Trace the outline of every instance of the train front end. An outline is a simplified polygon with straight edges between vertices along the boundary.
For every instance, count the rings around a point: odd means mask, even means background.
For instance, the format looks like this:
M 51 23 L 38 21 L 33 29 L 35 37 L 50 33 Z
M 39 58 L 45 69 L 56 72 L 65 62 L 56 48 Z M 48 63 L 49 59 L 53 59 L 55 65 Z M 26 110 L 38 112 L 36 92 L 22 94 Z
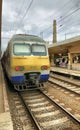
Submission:
M 46 47 L 45 43 L 39 43 L 23 42 L 25 43 L 21 42 L 14 42 L 12 49 L 11 64 L 11 79 L 10 79 L 12 83 L 13 85 L 14 83 L 14 88 L 19 91 L 25 90 L 29 88 L 36 88 L 40 86 L 40 84 L 41 84 L 47 81 L 49 77 L 50 67 L 48 52 L 47 45 Z

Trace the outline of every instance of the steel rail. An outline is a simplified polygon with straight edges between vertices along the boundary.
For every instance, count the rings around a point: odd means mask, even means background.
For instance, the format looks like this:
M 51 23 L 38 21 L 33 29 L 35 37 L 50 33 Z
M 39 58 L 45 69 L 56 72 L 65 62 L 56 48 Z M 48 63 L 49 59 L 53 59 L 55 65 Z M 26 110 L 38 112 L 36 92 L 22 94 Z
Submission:
M 79 124 L 80 124 L 80 120 L 78 119 L 67 110 L 60 105 L 54 100 L 45 93 L 44 92 L 40 90 L 41 93 L 45 95 L 43 96 L 45 96 L 53 103 L 54 103 L 60 108 L 67 114 L 74 120 Z
M 59 81 L 64 81 L 71 84 L 71 85 L 75 85 L 75 86 L 80 88 L 80 85 L 76 84 L 77 83 L 73 83 L 67 80 L 59 78 L 60 77 L 55 77 L 54 75 L 50 75 L 50 77 L 57 79 L 61 80 Z
M 73 93 L 79 96 L 80 96 L 80 94 L 68 88 L 64 87 L 61 85 L 57 83 L 54 83 L 54 81 L 47 80 L 49 81 L 47 82 L 51 82 L 49 83 L 54 84 L 58 86 L 58 87 L 62 87 L 63 89 L 68 90 L 68 91 Z
M 18 92 L 19 95 L 25 107 L 28 111 L 30 115 L 30 116 L 32 119 L 32 120 L 34 123 L 37 129 L 38 130 L 42 130 L 40 127 L 40 126 L 37 121 L 30 109 L 30 108 L 27 103 L 26 104 L 20 92 Z
M 49 101 L 53 103 L 59 108 L 63 111 L 65 111 L 63 112 L 67 114 L 65 115 L 67 115 L 71 118 L 77 123 L 80 124 L 80 120 L 78 119 L 72 114 L 67 110 L 64 108 L 53 99 L 50 97 L 40 89 L 37 91 L 41 91 L 39 92 L 42 93 Z M 19 95 L 25 107 L 28 111 L 35 125 L 38 130 L 42 130 L 40 126 L 35 117 L 31 111 L 30 108 L 26 102 L 25 104 L 25 102 L 20 92 L 19 91 Z

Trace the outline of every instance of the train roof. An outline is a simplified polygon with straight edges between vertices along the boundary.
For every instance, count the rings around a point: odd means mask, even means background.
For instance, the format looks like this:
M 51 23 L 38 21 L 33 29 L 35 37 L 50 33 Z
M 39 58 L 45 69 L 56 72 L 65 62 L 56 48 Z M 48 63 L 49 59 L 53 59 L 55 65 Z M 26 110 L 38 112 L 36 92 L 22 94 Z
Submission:
M 38 42 L 45 42 L 43 39 L 37 36 L 33 35 L 21 34 L 17 34 L 13 36 L 10 41 L 12 42 L 13 41 L 25 41 Z

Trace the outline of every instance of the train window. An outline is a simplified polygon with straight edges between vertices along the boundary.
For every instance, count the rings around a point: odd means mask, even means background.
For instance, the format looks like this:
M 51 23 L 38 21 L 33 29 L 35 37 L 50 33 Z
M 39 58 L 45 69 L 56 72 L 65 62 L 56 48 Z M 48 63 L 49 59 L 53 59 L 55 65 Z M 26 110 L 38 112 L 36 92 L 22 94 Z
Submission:
M 18 44 L 20 43 L 16 44 L 18 43 L 14 44 L 13 49 L 14 54 L 17 55 L 31 55 L 31 48 L 29 44 Z
M 45 45 L 33 44 L 32 47 L 32 54 L 35 55 L 43 56 L 47 55 L 46 46 Z

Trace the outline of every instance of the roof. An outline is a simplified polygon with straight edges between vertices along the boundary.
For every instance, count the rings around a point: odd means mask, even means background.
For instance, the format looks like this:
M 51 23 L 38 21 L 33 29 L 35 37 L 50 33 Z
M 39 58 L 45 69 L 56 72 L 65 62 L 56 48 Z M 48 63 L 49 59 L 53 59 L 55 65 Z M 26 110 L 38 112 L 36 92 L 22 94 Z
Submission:
M 49 54 L 50 53 L 58 53 L 67 51 L 68 49 L 72 47 L 78 45 L 76 44 L 80 44 L 80 36 L 76 36 L 76 37 L 71 38 L 60 42 L 54 43 L 50 45 L 48 45 Z
M 37 42 L 46 42 L 44 40 L 37 36 L 33 35 L 21 34 L 16 34 L 15 36 L 14 34 L 10 41 L 24 41 Z

